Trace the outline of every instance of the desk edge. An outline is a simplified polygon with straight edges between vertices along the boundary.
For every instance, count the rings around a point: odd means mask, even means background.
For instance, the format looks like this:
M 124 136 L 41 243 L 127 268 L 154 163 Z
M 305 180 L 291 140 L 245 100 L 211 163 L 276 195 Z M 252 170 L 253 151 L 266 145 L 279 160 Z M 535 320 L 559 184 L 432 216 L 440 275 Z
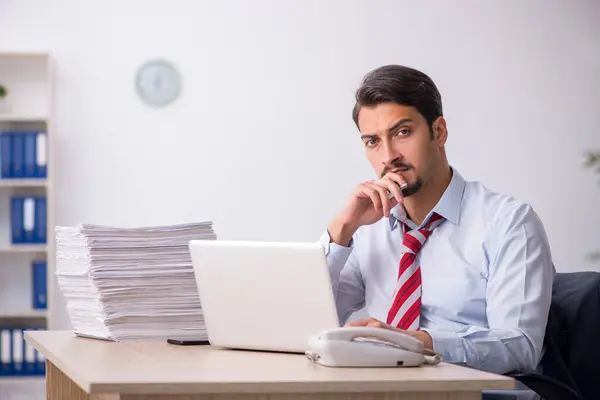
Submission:
M 349 382 L 345 381 L 341 382 L 330 381 L 326 382 L 313 382 L 309 385 L 305 382 L 239 382 L 207 383 L 185 382 L 165 384 L 161 383 L 129 383 L 125 384 L 96 382 L 91 384 L 91 393 L 100 393 L 117 392 L 123 394 L 184 394 L 188 393 L 203 394 L 253 394 L 276 393 L 296 394 L 301 393 L 345 393 L 368 392 L 372 393 L 385 392 L 424 392 L 423 387 L 428 385 L 427 380 L 417 380 L 413 381 L 404 381 L 399 389 L 397 381 L 387 381 L 367 382 L 361 381 Z M 468 379 L 435 383 L 429 388 L 429 392 L 462 391 L 481 392 L 485 390 L 515 390 L 515 379 L 508 377 L 499 377 L 501 378 L 473 382 Z
M 121 383 L 91 382 L 72 369 L 68 368 L 59 358 L 35 338 L 37 331 L 26 331 L 24 337 L 35 349 L 43 354 L 47 360 L 60 370 L 82 390 L 88 394 L 111 393 L 136 394 L 165 393 L 163 394 L 202 393 L 207 394 L 212 393 L 217 394 L 226 393 L 253 394 L 270 392 L 301 393 L 349 393 L 358 391 L 379 392 L 395 392 L 422 391 L 423 386 L 428 383 L 421 380 L 403 382 L 402 388 L 398 390 L 398 381 L 389 381 L 367 382 L 362 381 L 350 382 L 312 382 L 309 386 L 304 382 L 228 382 L 222 383 L 216 382 L 208 383 L 190 382 L 168 383 Z M 489 379 L 479 380 L 477 386 L 485 386 L 485 388 L 473 389 L 468 388 L 470 381 L 466 379 L 443 383 L 444 388 L 439 387 L 442 383 L 434 385 L 431 389 L 432 393 L 447 390 L 465 390 L 469 391 L 496 390 L 510 390 L 515 388 L 515 379 L 507 376 L 493 374 Z M 71 333 L 75 337 L 74 332 L 66 331 Z
M 65 364 L 60 361 L 51 351 L 36 340 L 35 335 L 36 331 L 24 331 L 24 339 L 29 343 L 46 358 L 46 360 L 52 363 L 73 381 L 81 389 L 89 395 L 91 392 L 91 383 L 73 371 L 67 368 Z M 73 332 L 73 336 L 75 336 Z

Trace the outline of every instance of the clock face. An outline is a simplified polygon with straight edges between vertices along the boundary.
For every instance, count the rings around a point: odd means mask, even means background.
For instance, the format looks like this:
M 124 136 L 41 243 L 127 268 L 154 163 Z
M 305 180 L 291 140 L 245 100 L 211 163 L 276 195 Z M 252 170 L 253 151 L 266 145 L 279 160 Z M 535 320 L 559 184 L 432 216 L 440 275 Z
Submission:
M 153 60 L 146 63 L 140 67 L 136 75 L 135 82 L 136 91 L 141 99 L 147 104 L 156 107 L 163 107 L 171 103 L 178 98 L 181 88 L 181 77 L 176 67 L 171 63 L 165 60 Z

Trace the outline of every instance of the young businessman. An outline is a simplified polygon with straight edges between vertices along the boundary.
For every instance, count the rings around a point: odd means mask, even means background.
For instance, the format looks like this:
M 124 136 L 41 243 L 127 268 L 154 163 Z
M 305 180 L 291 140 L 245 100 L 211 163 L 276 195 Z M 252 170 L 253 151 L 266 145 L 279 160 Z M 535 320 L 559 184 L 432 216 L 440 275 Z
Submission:
M 422 72 L 404 66 L 388 65 L 368 73 L 356 94 L 356 103 L 353 114 L 368 159 L 379 179 L 360 183 L 328 226 L 321 240 L 326 252 L 340 319 L 344 324 L 353 312 L 365 307 L 370 318 L 353 322 L 352 325 L 368 325 L 401 331 L 420 339 L 425 346 L 441 354 L 444 360 L 498 373 L 535 370 L 540 360 L 555 271 L 547 238 L 542 223 L 531 206 L 509 196 L 495 192 L 480 183 L 466 180 L 448 162 L 444 147 L 448 137 L 447 123 L 443 116 L 441 97 L 433 81 Z M 403 193 L 398 187 L 407 184 Z

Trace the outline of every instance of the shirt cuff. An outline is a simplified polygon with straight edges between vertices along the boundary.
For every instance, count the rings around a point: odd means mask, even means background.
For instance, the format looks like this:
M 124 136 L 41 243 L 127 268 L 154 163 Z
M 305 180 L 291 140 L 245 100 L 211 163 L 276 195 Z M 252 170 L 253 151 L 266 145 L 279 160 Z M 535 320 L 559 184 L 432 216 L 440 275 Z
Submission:
M 319 242 L 323 247 L 327 256 L 335 253 L 342 252 L 346 252 L 349 256 L 354 247 L 354 238 L 351 238 L 350 242 L 349 242 L 348 246 L 342 246 L 332 241 L 328 231 L 326 229 L 320 238 Z
M 331 237 L 326 229 L 319 241 L 324 249 L 328 265 L 333 276 L 338 276 L 351 254 L 354 248 L 354 241 L 352 238 L 348 246 L 343 246 L 331 241 Z
M 440 331 L 423 328 L 419 329 L 428 333 L 432 337 L 433 351 L 441 355 L 443 361 L 450 363 L 467 363 L 465 352 L 462 344 L 463 338 L 459 337 L 456 333 L 447 331 Z

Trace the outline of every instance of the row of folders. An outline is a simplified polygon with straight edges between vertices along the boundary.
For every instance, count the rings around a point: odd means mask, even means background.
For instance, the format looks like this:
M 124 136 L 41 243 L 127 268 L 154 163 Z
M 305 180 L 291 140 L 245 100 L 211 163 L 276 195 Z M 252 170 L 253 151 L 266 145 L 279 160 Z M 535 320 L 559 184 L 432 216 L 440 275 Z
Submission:
M 32 345 L 25 341 L 24 332 L 37 329 L 25 328 L 4 327 L 0 326 L 0 376 L 22 376 L 45 375 L 45 359 L 43 355 L 36 350 Z
M 4 131 L 0 133 L 0 179 L 19 178 L 47 178 L 47 173 L 48 156 L 47 135 L 46 131 Z
M 47 241 L 47 197 L 42 195 L 40 196 L 12 196 L 10 209 L 11 219 L 11 244 L 45 244 Z

